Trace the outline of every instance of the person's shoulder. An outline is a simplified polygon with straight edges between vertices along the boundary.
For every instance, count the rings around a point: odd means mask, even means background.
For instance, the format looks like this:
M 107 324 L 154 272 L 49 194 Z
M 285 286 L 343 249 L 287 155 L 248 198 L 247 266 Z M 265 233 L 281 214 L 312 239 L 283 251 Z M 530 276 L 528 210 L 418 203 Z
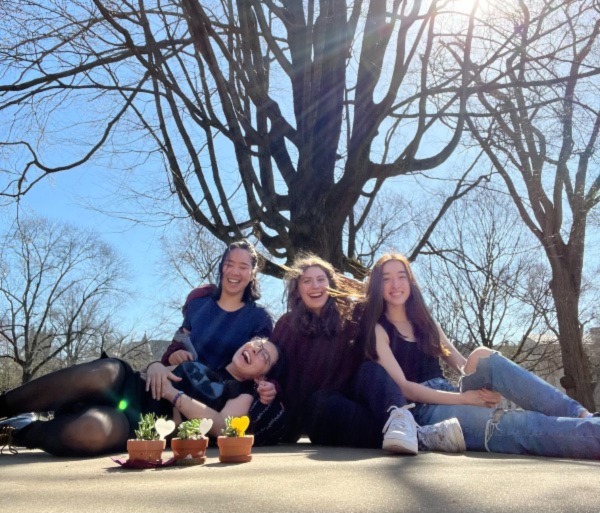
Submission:
M 188 297 L 182 311 L 185 313 L 186 309 L 191 308 L 193 309 L 198 308 L 202 305 L 217 305 L 216 299 L 211 295 L 198 295 L 191 298 Z
M 292 318 L 290 312 L 286 312 L 279 318 L 275 324 L 271 338 L 274 343 L 278 345 L 283 345 L 288 339 L 291 330 L 292 322 Z
M 380 318 L 378 319 L 376 327 L 377 326 L 389 333 L 393 333 L 394 327 L 385 314 L 382 314 Z
M 211 297 L 215 294 L 217 290 L 217 286 L 213 284 L 204 284 L 191 290 L 187 297 L 186 296 L 185 304 L 189 303 L 192 300 L 207 297 Z
M 385 342 L 389 344 L 391 339 L 389 332 L 381 322 L 381 319 L 375 326 L 375 335 L 377 340 L 380 340 Z
M 291 323 L 292 318 L 291 316 L 291 312 L 286 312 L 276 321 L 275 325 L 280 327 L 287 326 Z
M 255 301 L 251 301 L 246 304 L 246 308 L 250 315 L 255 316 L 259 316 L 263 318 L 263 319 L 267 319 L 272 323 L 273 318 L 267 308 L 259 303 L 253 302 Z
M 366 308 L 366 302 L 362 300 L 352 301 L 351 312 L 351 319 L 357 322 L 361 320 L 365 312 Z

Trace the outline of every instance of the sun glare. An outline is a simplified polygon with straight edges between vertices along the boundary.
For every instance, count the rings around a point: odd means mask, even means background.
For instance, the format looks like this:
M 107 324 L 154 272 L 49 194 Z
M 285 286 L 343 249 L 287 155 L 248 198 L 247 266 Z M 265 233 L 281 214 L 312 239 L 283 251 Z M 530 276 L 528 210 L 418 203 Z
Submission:
M 444 6 L 444 10 L 448 13 L 454 13 L 462 15 L 470 15 L 474 8 L 476 16 L 485 18 L 493 15 L 494 12 L 497 12 L 503 8 L 515 4 L 515 0 L 450 0 L 446 2 L 442 2 Z
M 464 12 L 470 12 L 474 8 L 477 3 L 477 9 L 481 9 L 487 6 L 489 0 L 454 0 L 454 7 Z

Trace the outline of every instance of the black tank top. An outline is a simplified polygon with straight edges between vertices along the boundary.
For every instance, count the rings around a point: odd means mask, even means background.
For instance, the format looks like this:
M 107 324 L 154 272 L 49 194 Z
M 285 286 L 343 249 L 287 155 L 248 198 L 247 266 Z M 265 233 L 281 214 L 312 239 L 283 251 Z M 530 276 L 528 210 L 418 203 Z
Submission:
M 409 342 L 401 335 L 397 329 L 387 318 L 384 314 L 378 321 L 385 330 L 389 337 L 391 350 L 408 380 L 413 382 L 420 383 L 438 377 L 443 377 L 443 373 L 439 362 L 439 358 L 428 355 L 421 350 L 416 342 Z

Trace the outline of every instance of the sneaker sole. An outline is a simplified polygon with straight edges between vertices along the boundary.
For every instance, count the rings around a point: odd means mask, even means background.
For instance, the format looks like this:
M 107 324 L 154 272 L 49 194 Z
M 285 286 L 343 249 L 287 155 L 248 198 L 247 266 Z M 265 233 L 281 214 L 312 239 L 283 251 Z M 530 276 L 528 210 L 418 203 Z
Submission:
M 398 440 L 392 439 L 388 440 L 384 440 L 382 446 L 383 450 L 393 453 L 399 454 L 418 455 L 418 444 L 412 444 L 404 443 Z

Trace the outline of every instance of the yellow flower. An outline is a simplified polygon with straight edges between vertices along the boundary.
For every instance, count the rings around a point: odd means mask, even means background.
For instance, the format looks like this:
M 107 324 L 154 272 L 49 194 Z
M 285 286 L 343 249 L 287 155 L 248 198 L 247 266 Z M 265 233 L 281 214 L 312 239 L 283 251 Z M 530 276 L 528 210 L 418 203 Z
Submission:
M 231 428 L 235 429 L 238 437 L 243 437 L 248 426 L 249 426 L 250 420 L 248 416 L 244 416 L 240 417 L 235 417 L 232 419 L 230 424 Z

